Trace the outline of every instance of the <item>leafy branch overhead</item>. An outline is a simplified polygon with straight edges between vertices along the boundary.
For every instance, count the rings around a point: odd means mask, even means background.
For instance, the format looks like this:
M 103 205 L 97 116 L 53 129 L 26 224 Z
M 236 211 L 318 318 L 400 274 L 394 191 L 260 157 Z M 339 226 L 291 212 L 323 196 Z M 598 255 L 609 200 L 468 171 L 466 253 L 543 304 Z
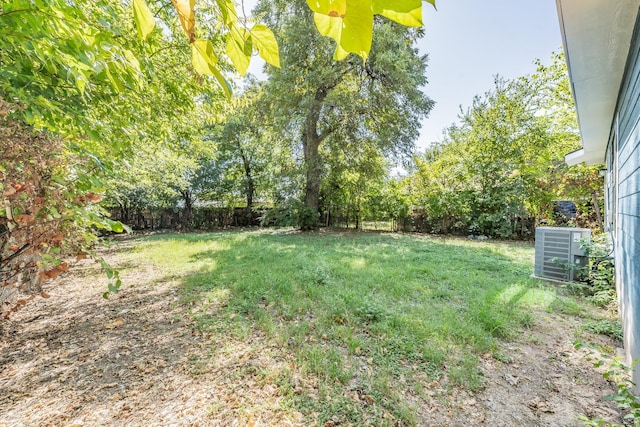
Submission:
M 333 58 L 343 60 L 351 53 L 357 54 L 366 60 L 372 45 L 374 15 L 380 15 L 406 26 L 422 26 L 422 0 L 307 0 L 307 4 L 314 13 L 314 21 L 320 34 L 332 38 L 338 44 Z M 249 28 L 239 22 L 237 13 L 233 0 L 215 0 L 219 21 L 226 29 L 226 45 L 225 52 L 241 75 L 246 75 L 254 51 L 268 63 L 276 67 L 280 67 L 278 44 L 271 29 L 261 23 Z M 198 38 L 196 34 L 196 0 L 172 0 L 182 27 L 192 46 L 192 63 L 197 72 L 215 77 L 225 91 L 227 97 L 231 95 L 230 86 L 224 78 L 218 66 L 218 60 L 211 41 Z M 145 0 L 133 0 L 132 6 L 139 37 L 145 40 L 156 26 L 156 19 Z M 434 6 L 435 0 L 425 0 Z
M 262 24 L 257 24 L 248 29 L 239 23 L 236 9 L 232 0 L 215 0 L 215 4 L 221 22 L 227 30 L 226 41 L 226 53 L 240 74 L 244 75 L 248 68 L 252 54 L 255 50 L 266 62 L 274 66 L 279 67 L 278 45 L 271 30 Z M 187 36 L 192 47 L 192 63 L 195 70 L 199 73 L 212 76 L 216 78 L 229 98 L 231 95 L 231 87 L 224 77 L 218 65 L 218 59 L 210 40 L 198 38 L 196 34 L 196 0 L 172 0 L 183 30 Z M 154 14 L 144 0 L 134 0 L 132 4 L 138 34 L 144 41 L 154 29 L 156 25 Z
M 373 22 L 374 15 L 380 15 L 406 26 L 422 27 L 422 0 L 307 0 L 308 5 L 314 13 L 314 20 L 319 33 L 336 41 L 337 47 L 333 59 L 344 60 L 350 53 L 354 53 L 366 60 L 372 44 Z M 435 0 L 426 0 L 432 4 L 435 8 Z

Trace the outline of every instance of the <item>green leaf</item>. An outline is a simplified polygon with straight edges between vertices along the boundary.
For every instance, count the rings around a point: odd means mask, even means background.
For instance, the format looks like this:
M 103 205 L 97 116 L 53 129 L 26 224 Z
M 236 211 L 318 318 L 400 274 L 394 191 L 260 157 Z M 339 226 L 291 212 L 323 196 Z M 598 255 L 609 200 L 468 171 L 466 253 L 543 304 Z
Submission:
M 112 231 L 117 233 L 121 233 L 124 231 L 124 227 L 122 223 L 118 221 L 115 221 L 111 223 L 111 229 Z
M 57 219 L 61 218 L 61 216 L 59 212 L 56 208 L 57 207 L 52 206 L 49 208 L 49 212 L 52 216 L 52 217 Z
M 199 39 L 192 42 L 192 62 L 195 70 L 199 73 L 214 76 L 226 94 L 227 98 L 231 98 L 232 94 L 231 87 L 224 77 L 217 68 L 217 59 L 213 51 L 211 41 Z
M 224 24 L 229 27 L 230 27 L 237 22 L 237 13 L 234 4 L 232 0 L 215 0 L 218 6 L 222 15 Z
M 269 64 L 279 68 L 280 67 L 278 43 L 272 31 L 265 25 L 261 24 L 257 24 L 250 31 L 253 42 L 258 51 L 259 55 Z
M 108 285 L 108 289 L 110 293 L 116 293 L 118 292 L 121 285 L 121 280 L 119 279 L 117 279 L 115 283 L 109 283 Z
M 116 91 L 120 93 L 124 92 L 125 89 L 120 80 L 113 75 L 110 71 L 109 68 L 104 68 L 105 73 L 112 86 Z
M 213 75 L 216 79 L 224 91 L 227 98 L 230 99 L 232 96 L 232 89 L 230 84 L 229 83 L 220 72 L 217 68 L 218 67 L 214 67 L 212 71 L 213 71 Z
M 383 0 L 373 0 L 373 10 L 374 14 L 378 14 L 403 25 L 419 27 L 423 25 L 422 18 L 422 0 L 397 0 L 392 2 Z
M 148 35 L 152 32 L 155 26 L 155 21 L 154 16 L 144 0 L 133 0 L 133 5 L 134 17 L 139 37 L 144 40 L 146 39 Z
M 249 66 L 252 52 L 252 44 L 251 37 L 246 30 L 235 25 L 233 25 L 227 37 L 226 52 L 239 73 L 244 76 Z
M 76 86 L 81 94 L 84 94 L 88 81 L 83 75 L 79 74 L 75 76 L 75 80 Z

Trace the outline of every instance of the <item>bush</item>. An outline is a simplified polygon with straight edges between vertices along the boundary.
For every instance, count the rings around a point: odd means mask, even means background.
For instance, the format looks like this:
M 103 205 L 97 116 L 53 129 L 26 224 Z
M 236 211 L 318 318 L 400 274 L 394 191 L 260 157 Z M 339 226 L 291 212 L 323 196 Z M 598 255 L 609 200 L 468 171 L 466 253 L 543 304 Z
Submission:
M 56 278 L 70 267 L 62 258 L 72 254 L 84 257 L 89 245 L 97 240 L 94 234 L 85 231 L 90 228 L 108 228 L 115 231 L 122 231 L 122 225 L 100 217 L 100 210 L 96 204 L 100 198 L 95 189 L 96 180 L 82 174 L 80 167 L 81 159 L 71 154 L 60 139 L 43 132 L 37 132 L 25 125 L 9 118 L 9 113 L 17 107 L 0 100 L 0 137 L 3 147 L 0 153 L 0 191 L 3 195 L 0 211 L 0 315 L 6 318 L 37 296 L 49 297 L 42 289 L 43 283 Z M 111 290 L 116 290 L 119 284 L 117 273 L 99 259 L 114 283 L 110 285 Z
M 291 226 L 296 226 L 305 231 L 313 230 L 318 228 L 319 213 L 308 207 L 300 201 L 295 199 L 289 199 L 283 206 L 274 208 L 266 212 L 261 221 L 261 225 L 266 226 L 272 225 L 284 227 Z
M 601 307 L 610 306 L 615 306 L 617 302 L 616 297 L 615 272 L 615 268 L 612 256 L 612 249 L 610 243 L 606 241 L 606 235 L 595 236 L 589 243 L 584 243 L 585 252 L 589 259 L 588 271 L 583 274 L 584 280 L 587 285 L 583 289 L 584 294 L 596 305 Z

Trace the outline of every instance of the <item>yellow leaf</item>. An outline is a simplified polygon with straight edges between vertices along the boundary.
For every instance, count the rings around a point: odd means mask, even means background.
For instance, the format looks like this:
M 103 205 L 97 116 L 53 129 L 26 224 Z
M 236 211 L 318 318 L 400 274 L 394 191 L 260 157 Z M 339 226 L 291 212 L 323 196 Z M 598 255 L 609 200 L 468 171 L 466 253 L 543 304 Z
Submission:
M 347 9 L 347 0 L 307 0 L 307 4 L 314 12 L 329 16 L 336 17 L 344 17 L 346 13 Z
M 257 49 L 260 56 L 268 63 L 276 67 L 280 67 L 278 43 L 272 31 L 265 25 L 261 24 L 256 24 L 250 31 L 253 43 Z
M 354 53 L 366 59 L 371 48 L 373 28 L 373 13 L 371 1 L 355 0 L 307 0 L 309 7 L 315 12 L 314 19 L 319 32 L 323 35 L 330 37 L 339 44 L 334 57 L 344 59 L 348 53 Z
M 334 60 L 340 61 L 345 59 L 348 57 L 349 53 L 339 45 L 338 45 L 334 53 Z
M 237 14 L 233 0 L 215 0 L 222 15 L 224 24 L 229 27 L 230 27 L 237 22 Z
M 418 27 L 423 25 L 422 20 L 422 0 L 397 0 L 393 1 L 383 0 L 373 0 L 373 12 L 406 26 L 411 26 Z
M 192 62 L 195 70 L 202 74 L 212 75 L 210 67 L 216 65 L 217 61 L 211 42 L 207 40 L 197 39 L 192 44 Z
M 245 29 L 241 28 L 234 24 L 231 28 L 231 30 L 227 36 L 226 51 L 227 54 L 240 74 L 244 76 L 249 66 L 252 52 L 252 44 L 251 37 Z
M 133 4 L 134 17 L 139 37 L 144 40 L 146 39 L 148 35 L 152 32 L 155 26 L 155 21 L 154 16 L 144 0 L 133 0 Z
M 217 67 L 217 59 L 213 51 L 213 47 L 210 41 L 199 39 L 192 42 L 192 63 L 195 70 L 199 73 L 209 75 L 215 77 L 227 96 L 227 98 L 231 98 L 232 94 L 231 87 Z
M 171 0 L 178 14 L 181 24 L 191 43 L 195 42 L 195 13 L 194 9 L 195 5 L 195 0 Z
M 335 40 L 338 44 L 333 58 L 338 60 L 345 59 L 349 53 L 355 53 L 366 59 L 371 46 L 373 34 L 373 15 L 378 14 L 406 26 L 422 26 L 422 0 L 307 0 L 307 4 L 314 12 L 314 20 L 320 33 Z M 435 7 L 435 0 L 424 0 L 431 4 Z

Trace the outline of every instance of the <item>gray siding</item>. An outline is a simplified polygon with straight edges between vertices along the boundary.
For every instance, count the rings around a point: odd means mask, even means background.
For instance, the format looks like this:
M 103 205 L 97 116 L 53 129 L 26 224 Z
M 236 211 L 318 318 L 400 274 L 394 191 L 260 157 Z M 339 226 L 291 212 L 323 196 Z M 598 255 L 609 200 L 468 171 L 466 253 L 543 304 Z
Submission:
M 640 60 L 639 20 L 637 20 L 616 110 L 617 124 L 614 128 L 612 143 L 609 143 L 608 166 L 615 169 L 608 175 L 616 189 L 609 192 L 618 200 L 612 200 L 610 207 L 613 211 L 613 234 L 615 245 L 616 269 L 620 305 L 625 334 L 625 349 L 629 361 L 640 359 Z M 635 384 L 640 384 L 640 373 L 637 368 L 634 375 Z

